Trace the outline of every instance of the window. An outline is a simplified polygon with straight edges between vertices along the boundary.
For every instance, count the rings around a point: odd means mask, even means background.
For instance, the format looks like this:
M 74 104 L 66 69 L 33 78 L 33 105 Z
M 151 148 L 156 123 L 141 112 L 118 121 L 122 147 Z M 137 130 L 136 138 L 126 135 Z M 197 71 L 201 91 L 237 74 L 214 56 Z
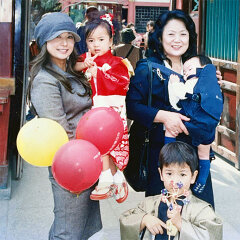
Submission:
M 151 20 L 155 21 L 161 13 L 168 10 L 168 7 L 158 7 L 140 6 L 136 6 L 135 19 L 135 26 L 136 30 L 138 33 L 142 33 L 146 32 L 146 26 L 147 22 Z

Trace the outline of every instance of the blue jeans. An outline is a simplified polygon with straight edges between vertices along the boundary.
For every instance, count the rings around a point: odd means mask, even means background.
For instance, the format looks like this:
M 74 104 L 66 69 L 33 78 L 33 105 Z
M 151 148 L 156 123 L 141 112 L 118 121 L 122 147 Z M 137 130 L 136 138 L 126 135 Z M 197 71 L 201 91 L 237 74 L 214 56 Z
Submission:
M 49 168 L 49 178 L 52 186 L 52 190 L 54 199 L 54 220 L 49 233 L 49 240 L 86 240 L 101 229 L 102 225 L 100 211 L 99 202 L 90 200 L 90 194 L 93 189 L 88 189 L 83 192 L 78 196 L 75 194 L 73 194 L 59 186 L 53 177 L 52 178 L 51 168 Z

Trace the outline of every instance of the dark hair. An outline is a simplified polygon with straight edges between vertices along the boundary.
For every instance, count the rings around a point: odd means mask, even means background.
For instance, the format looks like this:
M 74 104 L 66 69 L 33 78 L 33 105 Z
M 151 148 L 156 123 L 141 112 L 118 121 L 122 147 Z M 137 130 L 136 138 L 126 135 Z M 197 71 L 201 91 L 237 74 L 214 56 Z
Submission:
M 93 15 L 90 22 L 89 20 L 86 24 L 85 33 L 85 38 L 87 39 L 96 28 L 100 26 L 104 27 L 106 29 L 109 36 L 111 39 L 113 36 L 113 35 L 112 31 L 111 26 L 107 21 L 100 18 L 100 16 L 104 15 L 106 13 L 104 12 L 98 12 L 93 18 Z
M 121 39 L 122 43 L 128 44 L 132 42 L 136 37 L 134 34 L 133 30 L 130 28 L 126 28 L 122 30 L 121 33 Z
M 92 5 L 90 5 L 87 9 L 85 13 L 86 15 L 90 13 L 91 12 L 98 12 L 98 8 L 96 6 Z
M 154 28 L 155 24 L 154 21 L 151 20 L 147 22 L 147 27 L 148 25 Z
M 210 58 L 204 55 L 200 54 L 197 55 L 187 59 L 186 61 L 194 57 L 198 58 L 201 66 L 204 66 L 208 64 L 212 64 L 212 62 Z
M 164 166 L 168 166 L 171 164 L 176 164 L 174 163 L 180 164 L 180 165 L 185 163 L 190 167 L 192 174 L 197 170 L 198 164 L 198 157 L 196 151 L 193 147 L 186 143 L 178 141 L 167 144 L 165 145 L 164 145 L 160 152 L 159 159 L 159 166 L 162 171 L 163 167 Z
M 92 6 L 90 6 L 86 11 L 85 15 L 88 21 L 92 21 L 91 20 L 96 18 L 97 15 L 98 17 L 98 12 L 99 12 L 97 8 L 98 7 Z
M 42 47 L 40 52 L 39 53 L 33 60 L 30 64 L 30 79 L 27 91 L 27 99 L 29 103 L 31 100 L 31 94 L 30 94 L 33 81 L 36 76 L 41 69 L 43 68 L 49 73 L 58 79 L 59 82 L 70 92 L 72 92 L 72 87 L 67 78 L 53 68 L 51 63 L 50 56 L 47 50 L 47 43 L 45 43 Z M 89 83 L 85 77 L 84 76 L 82 72 L 76 72 L 74 69 L 77 59 L 77 54 L 75 48 L 74 50 L 69 57 L 67 61 L 67 66 L 66 71 L 75 77 L 74 80 L 82 84 L 86 91 L 83 95 L 78 95 L 83 96 L 90 95 L 91 91 L 91 88 Z
M 182 21 L 185 25 L 187 30 L 189 33 L 189 46 L 187 50 L 182 56 L 182 60 L 183 62 L 188 58 L 192 56 L 197 54 L 197 34 L 195 29 L 195 25 L 191 17 L 187 14 L 180 10 L 175 10 L 171 11 L 167 11 L 161 14 L 158 18 L 155 23 L 155 30 L 154 32 L 149 34 L 149 41 L 151 41 L 151 43 L 149 47 L 157 56 L 159 59 L 163 60 L 168 58 L 165 56 L 163 47 L 161 42 L 162 38 L 163 31 L 165 26 L 170 20 L 175 19 Z
M 111 25 L 108 22 L 108 21 L 102 19 L 99 17 L 107 13 L 104 11 L 98 11 L 100 12 L 95 12 L 94 15 L 91 16 L 91 20 L 87 21 L 85 27 L 85 38 L 89 37 L 94 30 L 99 26 L 101 26 L 105 28 L 110 38 L 113 38 L 113 42 L 116 46 L 119 43 L 120 39 L 120 25 L 116 18 L 112 20 L 112 21 L 114 32 L 114 34 L 113 34 Z
M 128 23 L 127 25 L 127 28 L 135 27 L 135 24 L 131 22 L 132 23 Z

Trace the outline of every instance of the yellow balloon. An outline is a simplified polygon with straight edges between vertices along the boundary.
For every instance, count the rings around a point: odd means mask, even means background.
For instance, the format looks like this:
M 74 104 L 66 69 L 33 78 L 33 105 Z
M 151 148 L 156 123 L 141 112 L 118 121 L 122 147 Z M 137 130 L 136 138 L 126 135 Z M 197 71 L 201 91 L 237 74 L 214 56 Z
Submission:
M 69 141 L 67 134 L 63 127 L 60 124 L 53 120 L 45 118 L 35 118 L 24 125 L 20 130 L 17 137 L 17 148 L 20 155 L 24 160 L 31 164 L 35 166 L 51 166 L 53 158 L 55 154 L 61 146 Z

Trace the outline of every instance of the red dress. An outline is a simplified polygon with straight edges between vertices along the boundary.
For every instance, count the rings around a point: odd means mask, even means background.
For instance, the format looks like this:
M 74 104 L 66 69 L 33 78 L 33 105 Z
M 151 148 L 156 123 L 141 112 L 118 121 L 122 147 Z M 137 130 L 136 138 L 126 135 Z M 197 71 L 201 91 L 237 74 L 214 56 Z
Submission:
M 95 78 L 92 77 L 90 81 L 92 89 L 93 107 L 113 107 L 120 115 L 123 121 L 124 125 L 124 134 L 121 142 L 110 154 L 114 161 L 116 165 L 120 170 L 124 170 L 128 162 L 129 152 L 128 134 L 126 112 L 125 99 L 130 79 L 126 65 L 122 62 L 122 58 L 118 57 L 112 55 L 110 50 L 102 56 L 98 56 L 94 61 L 96 62 L 98 68 L 97 73 L 97 77 Z M 80 61 L 84 61 L 86 57 L 86 53 L 79 57 Z M 84 69 L 85 72 L 88 69 Z

